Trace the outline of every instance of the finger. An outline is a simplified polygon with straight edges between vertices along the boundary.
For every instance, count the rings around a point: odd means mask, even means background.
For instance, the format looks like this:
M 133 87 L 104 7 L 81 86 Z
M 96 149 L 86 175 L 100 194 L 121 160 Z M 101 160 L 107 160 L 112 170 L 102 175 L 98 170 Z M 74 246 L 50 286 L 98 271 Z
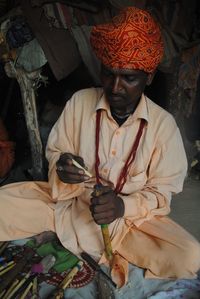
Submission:
M 89 179 L 89 177 L 85 175 L 82 175 L 75 173 L 76 174 L 72 173 L 62 171 L 59 171 L 57 168 L 57 173 L 59 177 L 63 182 L 68 183 L 80 183 L 85 181 Z
M 94 205 L 103 205 L 108 203 L 112 201 L 111 194 L 108 193 L 97 197 L 91 197 L 91 204 Z
M 61 160 L 59 159 L 56 163 L 56 168 L 61 171 L 67 171 L 69 166 L 73 165 L 72 164 L 72 160 L 70 159 Z
M 77 175 L 77 174 L 84 175 L 85 173 L 85 171 L 73 165 L 71 160 L 66 160 L 67 163 L 64 166 L 64 164 L 62 165 L 58 163 L 57 166 L 57 170 L 59 171 L 68 172 L 66 173 Z
M 109 211 L 97 214 L 93 214 L 94 221 L 99 224 L 108 224 L 110 223 L 115 219 L 113 210 L 111 210 Z
M 62 162 L 66 162 L 64 161 L 69 160 L 73 158 L 73 155 L 70 153 L 65 153 L 61 154 L 59 160 Z
M 94 196 L 99 196 L 110 192 L 113 191 L 109 186 L 99 185 L 95 185 L 94 188 Z
M 109 224 L 113 222 L 116 218 L 112 217 L 107 218 L 101 219 L 96 221 L 94 218 L 94 220 L 98 225 Z
M 93 213 L 94 214 L 100 214 L 105 212 L 105 213 L 110 210 L 114 210 L 114 207 L 112 203 L 106 203 L 108 204 L 100 205 L 91 205 L 91 210 Z
M 97 206 L 96 205 L 106 204 L 107 202 L 107 200 L 103 199 L 100 197 L 91 197 L 91 205 Z

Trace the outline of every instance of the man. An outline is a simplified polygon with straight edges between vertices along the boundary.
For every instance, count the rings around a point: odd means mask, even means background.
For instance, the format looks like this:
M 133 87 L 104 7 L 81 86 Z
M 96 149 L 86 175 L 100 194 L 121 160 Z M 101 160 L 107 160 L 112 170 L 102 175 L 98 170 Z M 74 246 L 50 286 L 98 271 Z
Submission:
M 46 153 L 49 164 L 49 182 L 37 182 L 17 183 L 2 187 L 0 191 L 0 208 L 3 212 L 0 218 L 0 240 L 8 240 L 28 237 L 46 231 L 55 231 L 61 242 L 66 248 L 78 255 L 84 250 L 94 257 L 101 263 L 106 262 L 100 224 L 108 224 L 114 254 L 112 266 L 112 276 L 120 287 L 128 280 L 128 262 L 146 270 L 145 277 L 176 278 L 193 278 L 200 266 L 200 245 L 192 236 L 166 216 L 170 211 L 171 195 L 181 191 L 187 168 L 186 158 L 180 134 L 173 117 L 146 97 L 143 92 L 146 85 L 150 84 L 157 66 L 162 58 L 163 46 L 159 27 L 148 12 L 132 7 L 125 9 L 108 24 L 96 26 L 91 33 L 91 43 L 96 54 L 102 62 L 101 76 L 103 88 L 92 88 L 77 92 L 67 104 L 62 114 L 50 133 Z M 72 159 L 76 160 L 92 174 L 92 179 L 81 169 L 74 166 Z M 101 192 L 99 196 L 93 191 L 96 183 L 101 184 Z

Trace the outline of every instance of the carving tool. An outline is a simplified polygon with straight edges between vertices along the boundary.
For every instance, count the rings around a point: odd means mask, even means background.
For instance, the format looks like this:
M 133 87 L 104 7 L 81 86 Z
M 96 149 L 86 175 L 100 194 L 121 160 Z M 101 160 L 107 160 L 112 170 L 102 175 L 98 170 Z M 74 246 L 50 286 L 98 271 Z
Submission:
M 70 283 L 73 279 L 75 275 L 76 275 L 78 271 L 80 271 L 83 266 L 83 261 L 78 261 L 78 262 L 67 275 L 56 289 L 47 299 L 60 299 L 64 298 L 64 290 L 68 287 Z
M 71 160 L 73 165 L 77 167 L 78 168 L 82 169 L 85 173 L 87 176 L 92 177 L 92 174 L 89 172 L 75 160 L 72 158 Z
M 35 279 L 39 273 L 48 273 L 48 272 L 52 267 L 55 263 L 56 259 L 54 255 L 51 254 L 46 256 L 39 262 L 41 263 L 34 264 L 31 268 L 31 274 L 28 278 L 21 286 L 17 291 L 17 293 L 15 293 L 15 296 L 22 293 L 22 292 L 26 290 L 26 289 L 32 281 L 32 285 L 34 280 Z
M 13 283 L 12 283 L 10 287 L 7 291 L 5 289 L 4 295 L 5 293 L 4 298 L 8 298 L 8 297 L 13 290 L 19 282 L 18 278 L 17 280 L 16 278 Z M 0 295 L 0 299 L 1 298 L 4 296 L 1 297 Z
M 99 272 L 108 280 L 109 280 L 112 285 L 116 288 L 117 286 L 113 281 L 110 276 L 109 276 L 102 270 L 100 266 L 90 255 L 85 252 L 82 252 L 81 255 L 82 258 L 90 265 L 92 269 Z
M 4 274 L 3 281 L 1 281 L 0 286 L 0 292 L 1 292 L 5 289 L 10 286 L 12 282 L 16 277 L 22 270 L 27 263 L 32 257 L 35 253 L 33 250 L 28 252 L 16 263 L 16 265 L 8 273 Z M 7 297 L 6 299 L 8 299 Z
M 11 262 L 6 263 L 0 267 L 0 272 L 6 268 L 14 264 L 14 261 L 9 261 Z
M 72 269 L 67 275 L 61 283 L 60 287 L 64 289 L 68 287 L 70 283 L 73 279 L 75 275 L 76 275 L 78 271 L 80 271 L 83 266 L 83 261 L 79 261 Z
M 36 276 L 33 281 L 32 294 L 32 295 L 30 299 L 37 299 L 38 297 L 38 281 L 37 276 Z
M 0 298 L 2 298 L 6 292 L 6 290 L 2 291 L 0 294 Z
M 111 242 L 109 233 L 108 224 L 101 224 L 101 229 L 104 242 L 106 256 L 110 264 L 112 263 L 112 261 L 113 255 Z M 102 189 L 102 185 L 100 184 L 98 184 L 94 186 L 94 195 L 98 197 L 104 193 Z
M 18 291 L 25 282 L 27 281 L 31 274 L 31 272 L 29 272 L 24 276 L 25 277 L 21 279 L 18 284 L 17 284 L 6 298 L 5 297 L 2 299 L 9 299 L 13 297 L 14 294 L 16 296 L 14 297 L 15 299 L 17 294 L 18 292 Z
M 3 242 L 3 244 L 1 244 L 0 249 L 0 256 L 3 252 L 7 247 L 9 243 L 10 242 Z
M 10 265 L 5 267 L 4 270 L 3 269 L 0 273 L 0 277 L 1 276 L 12 269 L 16 264 L 17 263 L 13 263 Z
M 21 297 L 18 298 L 20 299 L 25 299 L 27 295 L 31 289 L 33 285 L 33 282 L 31 281 L 28 286 L 25 290 Z

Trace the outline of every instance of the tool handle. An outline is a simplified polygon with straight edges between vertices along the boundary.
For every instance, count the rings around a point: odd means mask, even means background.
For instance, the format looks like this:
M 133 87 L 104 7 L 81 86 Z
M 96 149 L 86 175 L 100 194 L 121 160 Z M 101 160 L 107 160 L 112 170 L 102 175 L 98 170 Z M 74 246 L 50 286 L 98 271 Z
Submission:
M 111 262 L 112 260 L 113 255 L 111 243 L 110 237 L 109 233 L 108 224 L 101 224 L 101 229 L 104 242 L 105 250 L 108 261 Z M 100 184 L 98 184 L 94 186 L 94 192 L 96 196 L 99 196 L 103 194 L 104 193 L 102 189 L 102 185 Z
M 112 248 L 109 232 L 108 225 L 106 224 L 102 224 L 101 227 L 102 234 L 104 242 L 106 255 L 109 261 L 111 261 L 113 256 Z

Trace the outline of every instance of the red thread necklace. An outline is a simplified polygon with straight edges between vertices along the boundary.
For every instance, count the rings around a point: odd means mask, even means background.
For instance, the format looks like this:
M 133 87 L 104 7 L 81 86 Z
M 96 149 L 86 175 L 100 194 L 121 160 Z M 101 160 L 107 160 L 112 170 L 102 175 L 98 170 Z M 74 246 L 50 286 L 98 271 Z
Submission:
M 139 128 L 137 134 L 130 152 L 128 157 L 123 168 L 122 169 L 118 179 L 117 182 L 115 189 L 116 194 L 120 193 L 123 187 L 126 182 L 129 169 L 131 164 L 134 162 L 139 143 L 142 135 L 145 124 L 145 120 L 141 119 Z M 98 110 L 96 114 L 96 132 L 95 141 L 96 145 L 95 154 L 95 164 L 96 180 L 97 184 L 100 184 L 99 165 L 100 165 L 99 150 L 99 144 L 100 124 L 101 114 L 101 110 Z

